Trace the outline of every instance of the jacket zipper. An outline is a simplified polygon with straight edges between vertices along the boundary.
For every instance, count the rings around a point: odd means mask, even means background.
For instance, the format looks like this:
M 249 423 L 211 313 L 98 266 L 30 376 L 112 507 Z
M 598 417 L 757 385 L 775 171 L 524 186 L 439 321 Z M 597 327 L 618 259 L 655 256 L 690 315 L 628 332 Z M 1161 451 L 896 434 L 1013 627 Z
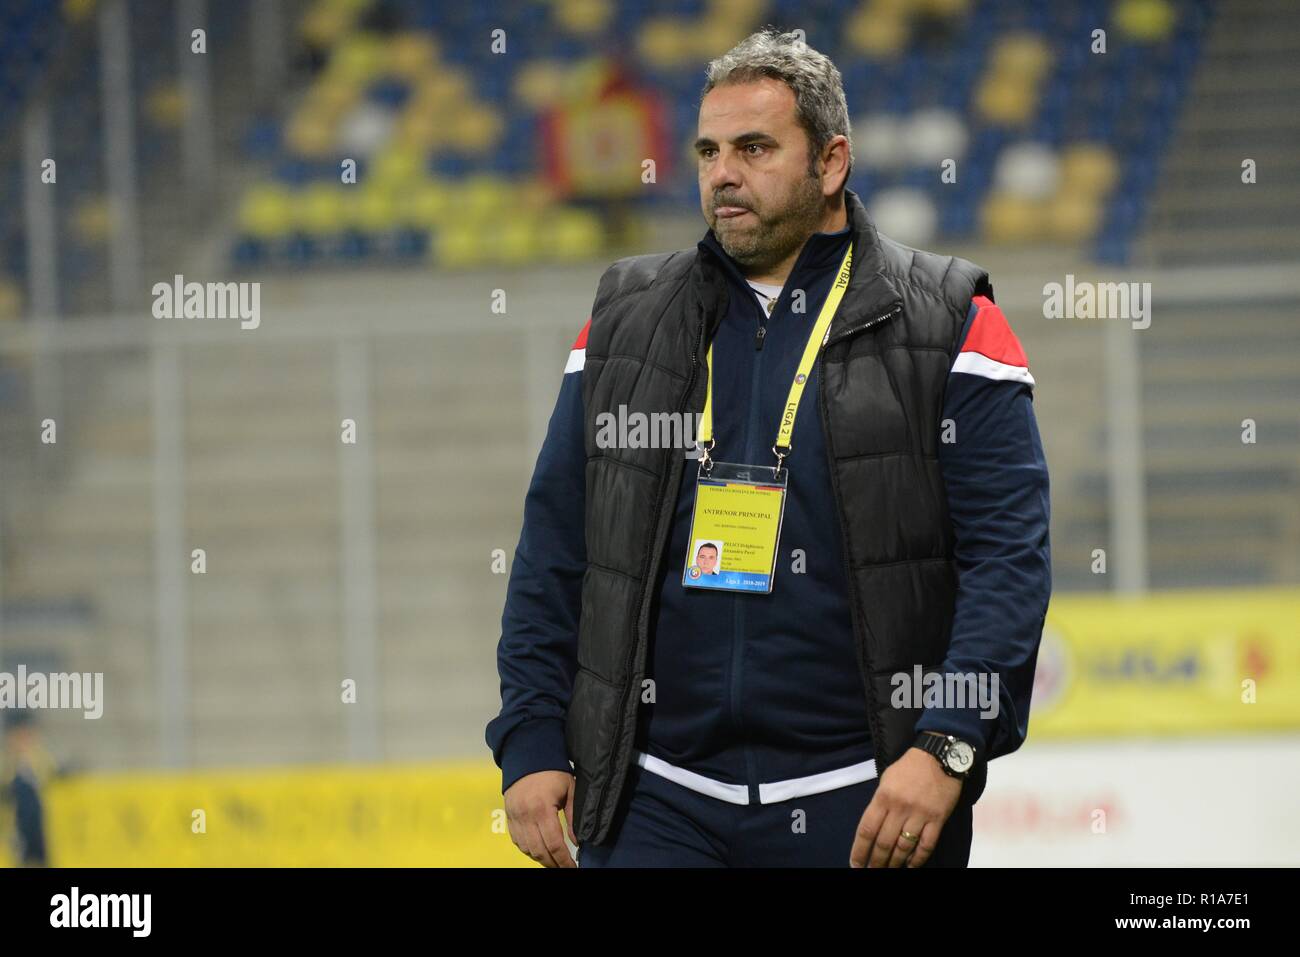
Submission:
M 885 312 L 873 317 L 860 325 L 840 332 L 833 337 L 827 337 L 823 344 L 823 348 L 864 331 L 902 312 L 902 304 L 897 304 Z
M 875 326 L 902 312 L 901 303 L 857 326 L 825 340 L 817 358 L 819 381 L 819 402 L 829 473 L 835 502 L 837 522 L 839 526 L 844 568 L 850 601 L 851 616 L 855 626 L 855 646 L 866 697 L 868 724 L 874 748 L 877 742 L 883 741 L 883 731 L 880 727 L 876 709 L 876 700 L 870 681 L 870 662 L 867 655 L 865 638 L 866 626 L 860 614 L 856 582 L 853 575 L 849 542 L 844 520 L 843 499 L 835 464 L 833 444 L 827 422 L 825 359 L 826 348 L 833 343 L 841 341 Z
M 758 312 L 758 321 L 755 344 L 756 351 L 761 351 L 763 347 L 767 330 L 765 325 L 766 319 L 770 317 L 774 311 L 776 303 L 776 299 L 769 299 L 765 306 L 760 306 Z
M 668 485 L 675 478 L 680 484 L 680 473 L 676 465 L 675 450 L 669 448 L 668 453 L 670 464 L 660 484 L 656 509 L 653 519 L 656 539 L 643 565 L 642 584 L 636 605 L 637 613 L 633 623 L 633 635 L 625 669 L 628 676 L 623 692 L 621 706 L 613 740 L 616 750 L 625 724 L 628 697 L 632 689 L 632 666 L 640 644 L 639 625 L 643 607 L 650 590 L 651 566 L 657 567 L 662 558 L 658 532 Z M 708 318 L 702 314 L 696 343 L 691 356 L 691 373 L 682 399 L 679 403 L 679 412 L 684 413 L 688 411 L 698 373 L 698 358 L 702 350 Z M 601 814 L 614 784 L 616 775 L 611 775 L 595 807 L 596 828 L 598 831 Z
M 733 593 L 730 597 L 732 605 L 733 627 L 730 663 L 730 686 L 728 690 L 728 703 L 732 726 L 744 760 L 746 786 L 757 787 L 753 758 L 748 743 L 742 705 L 743 689 L 743 661 L 747 620 L 746 596 Z M 758 456 L 750 454 L 750 445 L 755 436 L 760 434 L 763 427 L 759 414 L 764 361 L 761 351 L 760 337 L 759 355 L 755 356 L 744 436 L 745 461 L 758 461 Z M 760 325 L 760 335 L 766 332 Z

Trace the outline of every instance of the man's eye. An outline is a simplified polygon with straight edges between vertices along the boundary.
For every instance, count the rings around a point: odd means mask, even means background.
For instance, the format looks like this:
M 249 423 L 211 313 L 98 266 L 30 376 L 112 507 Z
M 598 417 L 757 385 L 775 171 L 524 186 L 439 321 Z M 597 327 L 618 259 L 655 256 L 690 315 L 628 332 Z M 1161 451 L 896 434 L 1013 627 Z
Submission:
M 716 152 L 716 150 L 709 148 L 705 148 L 700 151 L 701 158 L 711 158 L 712 154 Z
M 755 150 L 762 151 L 766 148 L 762 144 L 752 143 L 746 145 L 745 150 Z M 759 155 L 756 153 L 752 153 L 749 155 Z

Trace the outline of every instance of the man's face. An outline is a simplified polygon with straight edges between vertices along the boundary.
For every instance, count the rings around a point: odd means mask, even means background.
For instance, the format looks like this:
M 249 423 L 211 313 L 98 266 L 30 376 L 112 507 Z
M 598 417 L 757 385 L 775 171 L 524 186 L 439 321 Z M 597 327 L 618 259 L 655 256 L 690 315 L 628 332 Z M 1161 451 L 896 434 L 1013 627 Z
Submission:
M 751 82 L 721 85 L 708 92 L 700 106 L 696 150 L 702 213 L 724 250 L 741 265 L 761 270 L 777 265 L 790 256 L 821 224 L 826 210 L 820 177 L 809 176 L 809 138 L 797 120 L 794 92 L 782 81 L 766 77 Z
M 703 574 L 711 574 L 717 562 L 717 549 L 712 546 L 703 546 L 698 550 L 697 557 L 697 563 Z

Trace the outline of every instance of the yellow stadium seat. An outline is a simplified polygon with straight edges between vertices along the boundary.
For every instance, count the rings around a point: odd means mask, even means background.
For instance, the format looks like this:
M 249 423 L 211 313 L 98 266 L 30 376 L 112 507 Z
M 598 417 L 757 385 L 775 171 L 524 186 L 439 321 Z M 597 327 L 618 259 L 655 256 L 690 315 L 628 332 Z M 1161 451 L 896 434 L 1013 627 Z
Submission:
M 418 104 L 420 109 L 446 110 L 464 105 L 473 100 L 473 90 L 469 79 L 462 70 L 447 69 L 438 71 L 426 77 L 416 86 L 411 99 L 411 106 Z
M 489 260 L 490 252 L 486 247 L 483 234 L 478 225 L 461 223 L 449 225 L 435 231 L 430 246 L 431 257 L 438 266 L 449 268 L 466 268 L 482 265 Z
M 768 0 L 710 0 L 705 18 L 723 19 L 730 18 L 737 22 L 760 16 L 769 6 Z
M 607 0 L 559 0 L 554 7 L 554 16 L 557 24 L 567 31 L 579 35 L 594 34 L 605 28 L 609 23 L 614 11 L 613 5 Z
M 299 114 L 306 112 L 311 113 L 328 122 L 334 123 L 359 100 L 361 90 L 359 85 L 339 78 L 328 77 L 319 81 L 310 88 L 298 110 Z
M 1036 95 L 1034 90 L 1018 81 L 994 76 L 988 79 L 978 89 L 975 100 L 979 113 L 991 123 L 1013 126 L 1021 126 L 1028 122 L 1036 105 Z
M 391 190 L 409 188 L 423 178 L 426 154 L 424 150 L 405 145 L 394 145 L 385 149 L 375 157 L 368 179 L 375 184 Z
M 1154 43 L 1164 40 L 1170 33 L 1177 18 L 1176 8 L 1166 0 L 1120 0 L 1113 9 L 1113 20 L 1123 37 L 1141 43 Z
M 711 13 L 692 25 L 687 35 L 688 45 L 687 49 L 693 51 L 695 60 L 707 60 L 721 55 L 731 48 L 749 33 L 750 17 L 733 17 Z
M 185 115 L 186 99 L 178 86 L 172 82 L 151 90 L 146 99 L 146 112 L 152 122 L 161 129 L 178 129 Z
M 1036 82 L 1051 64 L 1051 52 L 1040 36 L 1028 33 L 1009 35 L 998 43 L 992 55 L 992 71 L 1001 76 L 1017 79 L 1023 82 Z
M 561 209 L 543 221 L 543 243 L 551 258 L 558 261 L 579 261 L 589 259 L 597 255 L 602 249 L 604 241 L 604 230 L 598 215 L 582 210 Z
M 285 139 L 291 151 L 301 157 L 311 159 L 322 159 L 331 154 L 334 138 L 334 125 L 318 115 L 310 112 L 301 112 L 290 121 L 286 130 Z
M 557 203 L 556 190 L 548 183 L 539 177 L 530 177 L 515 182 L 511 189 L 511 201 L 517 208 L 526 213 L 541 213 L 549 210 Z
M 498 142 L 504 130 L 504 121 L 496 110 L 487 106 L 467 105 L 455 113 L 450 119 L 449 127 L 450 141 L 465 151 L 482 154 L 492 149 Z
M 23 310 L 23 297 L 21 288 L 15 283 L 0 279 L 0 321 L 11 321 L 19 318 Z
M 65 19 L 73 23 L 81 22 L 89 18 L 96 11 L 98 0 L 63 0 L 62 7 L 62 13 Z
M 357 86 L 363 86 L 387 70 L 389 52 L 387 45 L 380 37 L 366 33 L 357 33 L 339 42 L 331 56 L 327 69 L 330 77 L 345 80 Z
M 352 23 L 352 17 L 345 11 L 321 4 L 306 13 L 300 22 L 299 31 L 304 40 L 316 47 L 328 47 L 334 45 L 346 32 Z
M 356 105 L 361 98 L 361 84 L 336 77 L 327 77 L 308 90 L 304 105 L 336 120 Z
M 564 88 L 564 79 L 565 69 L 563 65 L 552 61 L 538 60 L 522 66 L 516 75 L 513 87 L 513 95 L 523 103 L 536 109 L 544 108 L 553 104 L 560 99 Z
M 406 32 L 395 36 L 388 45 L 387 67 L 391 74 L 409 81 L 417 81 L 433 75 L 437 67 L 439 53 L 435 39 L 426 33 Z
M 536 261 L 541 251 L 537 222 L 534 217 L 513 215 L 501 222 L 488 236 L 493 260 L 503 265 L 519 265 Z
M 1100 204 L 1091 196 L 1063 194 L 1052 201 L 1047 209 L 1048 228 L 1052 238 L 1059 241 L 1076 243 L 1085 241 L 1094 235 L 1100 223 L 1101 211 Z
M 460 183 L 456 191 L 456 200 L 454 204 L 470 221 L 484 221 L 489 220 L 507 211 L 513 191 L 511 183 L 502 177 L 491 174 L 478 174 L 469 177 Z
M 909 34 L 908 24 L 903 14 L 886 11 L 873 15 L 864 10 L 850 19 L 846 32 L 850 45 L 858 51 L 869 56 L 887 58 L 897 55 L 903 49 Z
M 273 239 L 284 235 L 291 231 L 293 225 L 294 209 L 293 195 L 287 190 L 279 186 L 265 185 L 253 188 L 246 193 L 241 203 L 238 218 L 240 227 L 243 232 L 261 239 Z
M 361 188 L 355 200 L 353 221 L 358 229 L 370 233 L 381 233 L 395 228 L 401 224 L 400 209 L 400 197 L 391 190 L 380 186 L 368 185 Z
M 636 39 L 639 56 L 651 66 L 662 69 L 679 66 L 695 57 L 690 27 L 684 20 L 663 17 L 647 22 L 639 31 Z
M 82 241 L 88 244 L 98 244 L 106 242 L 110 236 L 112 220 L 111 210 L 106 199 L 101 196 L 95 196 L 79 204 L 74 214 L 72 221 L 74 234 Z
M 294 220 L 299 229 L 311 235 L 322 236 L 341 232 L 346 226 L 344 191 L 356 188 L 333 183 L 314 183 L 299 193 L 294 204 Z
M 915 7 L 917 11 L 939 17 L 946 17 L 950 18 L 963 15 L 969 11 L 970 5 L 970 0 L 916 0 Z
M 449 189 L 439 181 L 432 179 L 425 179 L 399 195 L 399 214 L 403 223 L 413 227 L 431 228 L 448 221 L 448 211 L 450 207 Z
M 858 8 L 855 15 L 864 19 L 887 17 L 906 17 L 915 11 L 919 0 L 870 0 Z
M 1062 192 L 1097 197 L 1107 195 L 1113 188 L 1119 176 L 1118 163 L 1113 153 L 1102 144 L 1075 144 L 1065 149 L 1061 155 Z
M 603 55 L 595 55 L 574 61 L 564 74 L 561 97 L 567 100 L 590 100 L 598 97 L 611 78 L 611 65 Z
M 1046 231 L 1045 203 L 997 193 L 989 196 L 981 209 L 981 225 L 985 240 L 1000 243 L 1028 243 L 1041 239 Z
M 426 155 L 436 147 L 448 142 L 448 132 L 446 128 L 444 115 L 440 111 L 408 108 L 402 114 L 397 124 L 394 136 L 394 145 L 421 151 Z

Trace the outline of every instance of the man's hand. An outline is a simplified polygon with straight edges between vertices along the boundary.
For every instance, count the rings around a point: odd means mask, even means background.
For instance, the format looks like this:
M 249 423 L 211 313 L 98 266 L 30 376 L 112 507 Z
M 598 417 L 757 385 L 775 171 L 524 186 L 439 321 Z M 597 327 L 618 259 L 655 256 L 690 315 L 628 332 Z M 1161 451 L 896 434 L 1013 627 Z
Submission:
M 509 831 L 513 842 L 523 853 L 547 867 L 578 867 L 564 841 L 564 835 L 559 823 L 558 812 L 563 809 L 570 842 L 577 844 L 572 828 L 575 779 L 572 774 L 559 771 L 541 771 L 521 777 L 504 793 L 505 807 Z
M 938 841 L 941 830 L 958 802 L 964 781 L 945 774 L 933 756 L 917 748 L 909 747 L 905 754 L 886 769 L 877 789 L 860 822 L 850 854 L 850 867 L 921 867 L 930 856 Z M 919 840 L 911 841 L 902 835 L 905 830 Z

